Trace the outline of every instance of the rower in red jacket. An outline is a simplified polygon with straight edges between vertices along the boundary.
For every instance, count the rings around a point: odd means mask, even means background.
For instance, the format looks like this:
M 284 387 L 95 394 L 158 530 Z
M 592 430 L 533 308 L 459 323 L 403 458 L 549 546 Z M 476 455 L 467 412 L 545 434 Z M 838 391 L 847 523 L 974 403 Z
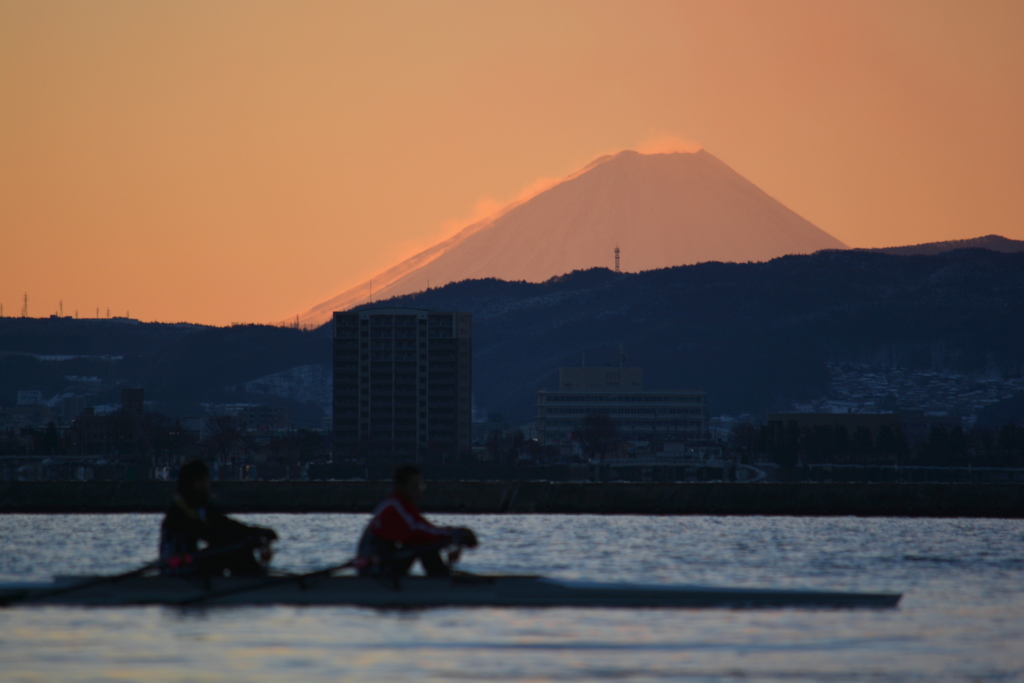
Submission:
M 472 530 L 464 527 L 436 527 L 423 517 L 416 505 L 424 487 L 420 470 L 412 464 L 397 467 L 394 477 L 395 491 L 378 505 L 359 542 L 358 554 L 365 564 L 360 573 L 364 575 L 405 575 L 415 560 L 419 559 L 428 576 L 441 576 L 449 574 L 449 568 L 441 558 L 440 552 L 445 546 L 476 547 L 477 540 Z

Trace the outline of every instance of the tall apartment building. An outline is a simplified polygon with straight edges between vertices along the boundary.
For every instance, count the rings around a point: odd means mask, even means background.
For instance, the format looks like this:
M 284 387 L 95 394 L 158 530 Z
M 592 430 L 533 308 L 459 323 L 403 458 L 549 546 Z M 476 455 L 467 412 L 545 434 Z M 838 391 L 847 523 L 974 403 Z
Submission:
M 445 463 L 471 450 L 471 424 L 472 318 L 470 313 L 429 311 L 420 309 L 380 308 L 334 314 L 333 371 L 333 456 L 335 460 L 391 465 L 403 462 Z
M 591 414 L 605 414 L 613 420 L 621 438 L 628 440 L 695 441 L 707 439 L 709 435 L 709 420 L 706 393 L 698 390 L 676 391 L 643 391 L 643 373 L 641 368 L 613 367 L 593 368 L 560 368 L 558 391 L 538 391 L 538 438 L 542 444 L 564 444 L 570 442 L 573 433 L 583 427 L 585 418 Z

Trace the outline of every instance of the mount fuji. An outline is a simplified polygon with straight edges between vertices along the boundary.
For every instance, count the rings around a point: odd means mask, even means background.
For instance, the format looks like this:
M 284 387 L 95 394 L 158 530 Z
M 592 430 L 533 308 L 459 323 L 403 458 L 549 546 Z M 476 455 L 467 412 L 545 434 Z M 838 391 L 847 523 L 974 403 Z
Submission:
M 621 270 L 633 272 L 711 261 L 734 262 L 763 261 L 789 254 L 804 254 L 826 249 L 843 249 L 847 246 L 782 205 L 707 151 L 661 154 L 643 154 L 629 150 L 599 158 L 559 183 L 525 201 L 509 205 L 491 217 L 468 226 L 455 235 L 299 315 L 303 325 L 319 325 L 330 319 L 333 311 L 344 310 L 371 300 L 381 300 L 467 279 L 486 278 L 540 282 L 572 271 L 600 266 L 613 267 L 616 247 L 621 250 Z

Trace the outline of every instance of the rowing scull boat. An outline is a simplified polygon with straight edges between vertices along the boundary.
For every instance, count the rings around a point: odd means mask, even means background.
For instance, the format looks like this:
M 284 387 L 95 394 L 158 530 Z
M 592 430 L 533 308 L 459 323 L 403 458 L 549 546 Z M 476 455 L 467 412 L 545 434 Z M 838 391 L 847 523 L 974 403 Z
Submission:
M 253 578 L 247 577 L 218 577 L 207 579 L 160 576 L 136 576 L 108 582 L 94 577 L 59 577 L 53 582 L 25 583 L 0 583 L 0 604 L 51 604 L 105 606 L 134 605 L 347 605 L 378 608 L 421 608 L 446 606 L 539 607 L 675 608 L 712 607 L 806 607 L 879 608 L 896 607 L 901 594 L 785 589 L 730 588 L 709 586 L 612 583 L 557 579 L 522 575 L 456 575 L 449 577 L 412 576 L 392 579 L 349 576 L 327 576 L 308 581 L 286 577 Z

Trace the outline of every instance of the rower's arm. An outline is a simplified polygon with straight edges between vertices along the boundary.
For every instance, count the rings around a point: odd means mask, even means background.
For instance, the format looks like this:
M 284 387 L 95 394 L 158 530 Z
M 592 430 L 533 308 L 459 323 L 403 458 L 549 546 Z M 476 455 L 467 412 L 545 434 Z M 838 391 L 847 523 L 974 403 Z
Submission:
M 223 543 L 236 542 L 240 540 L 255 540 L 262 537 L 266 540 L 277 540 L 277 534 L 273 529 L 247 525 L 229 517 L 218 510 L 210 508 L 208 514 L 208 535 L 207 540 L 212 543 Z
M 220 545 L 264 537 L 270 540 L 276 539 L 277 535 L 273 530 L 250 526 L 232 519 L 215 508 L 207 507 L 207 520 L 195 518 L 186 514 L 175 505 L 168 512 L 163 523 L 164 535 L 186 539 L 203 540 L 212 545 Z
M 371 530 L 374 535 L 381 539 L 405 545 L 419 545 L 435 543 L 451 539 L 452 535 L 447 530 L 436 527 L 420 517 L 414 516 L 403 510 L 399 510 L 397 505 L 390 505 L 379 512 L 377 516 L 371 523 Z

